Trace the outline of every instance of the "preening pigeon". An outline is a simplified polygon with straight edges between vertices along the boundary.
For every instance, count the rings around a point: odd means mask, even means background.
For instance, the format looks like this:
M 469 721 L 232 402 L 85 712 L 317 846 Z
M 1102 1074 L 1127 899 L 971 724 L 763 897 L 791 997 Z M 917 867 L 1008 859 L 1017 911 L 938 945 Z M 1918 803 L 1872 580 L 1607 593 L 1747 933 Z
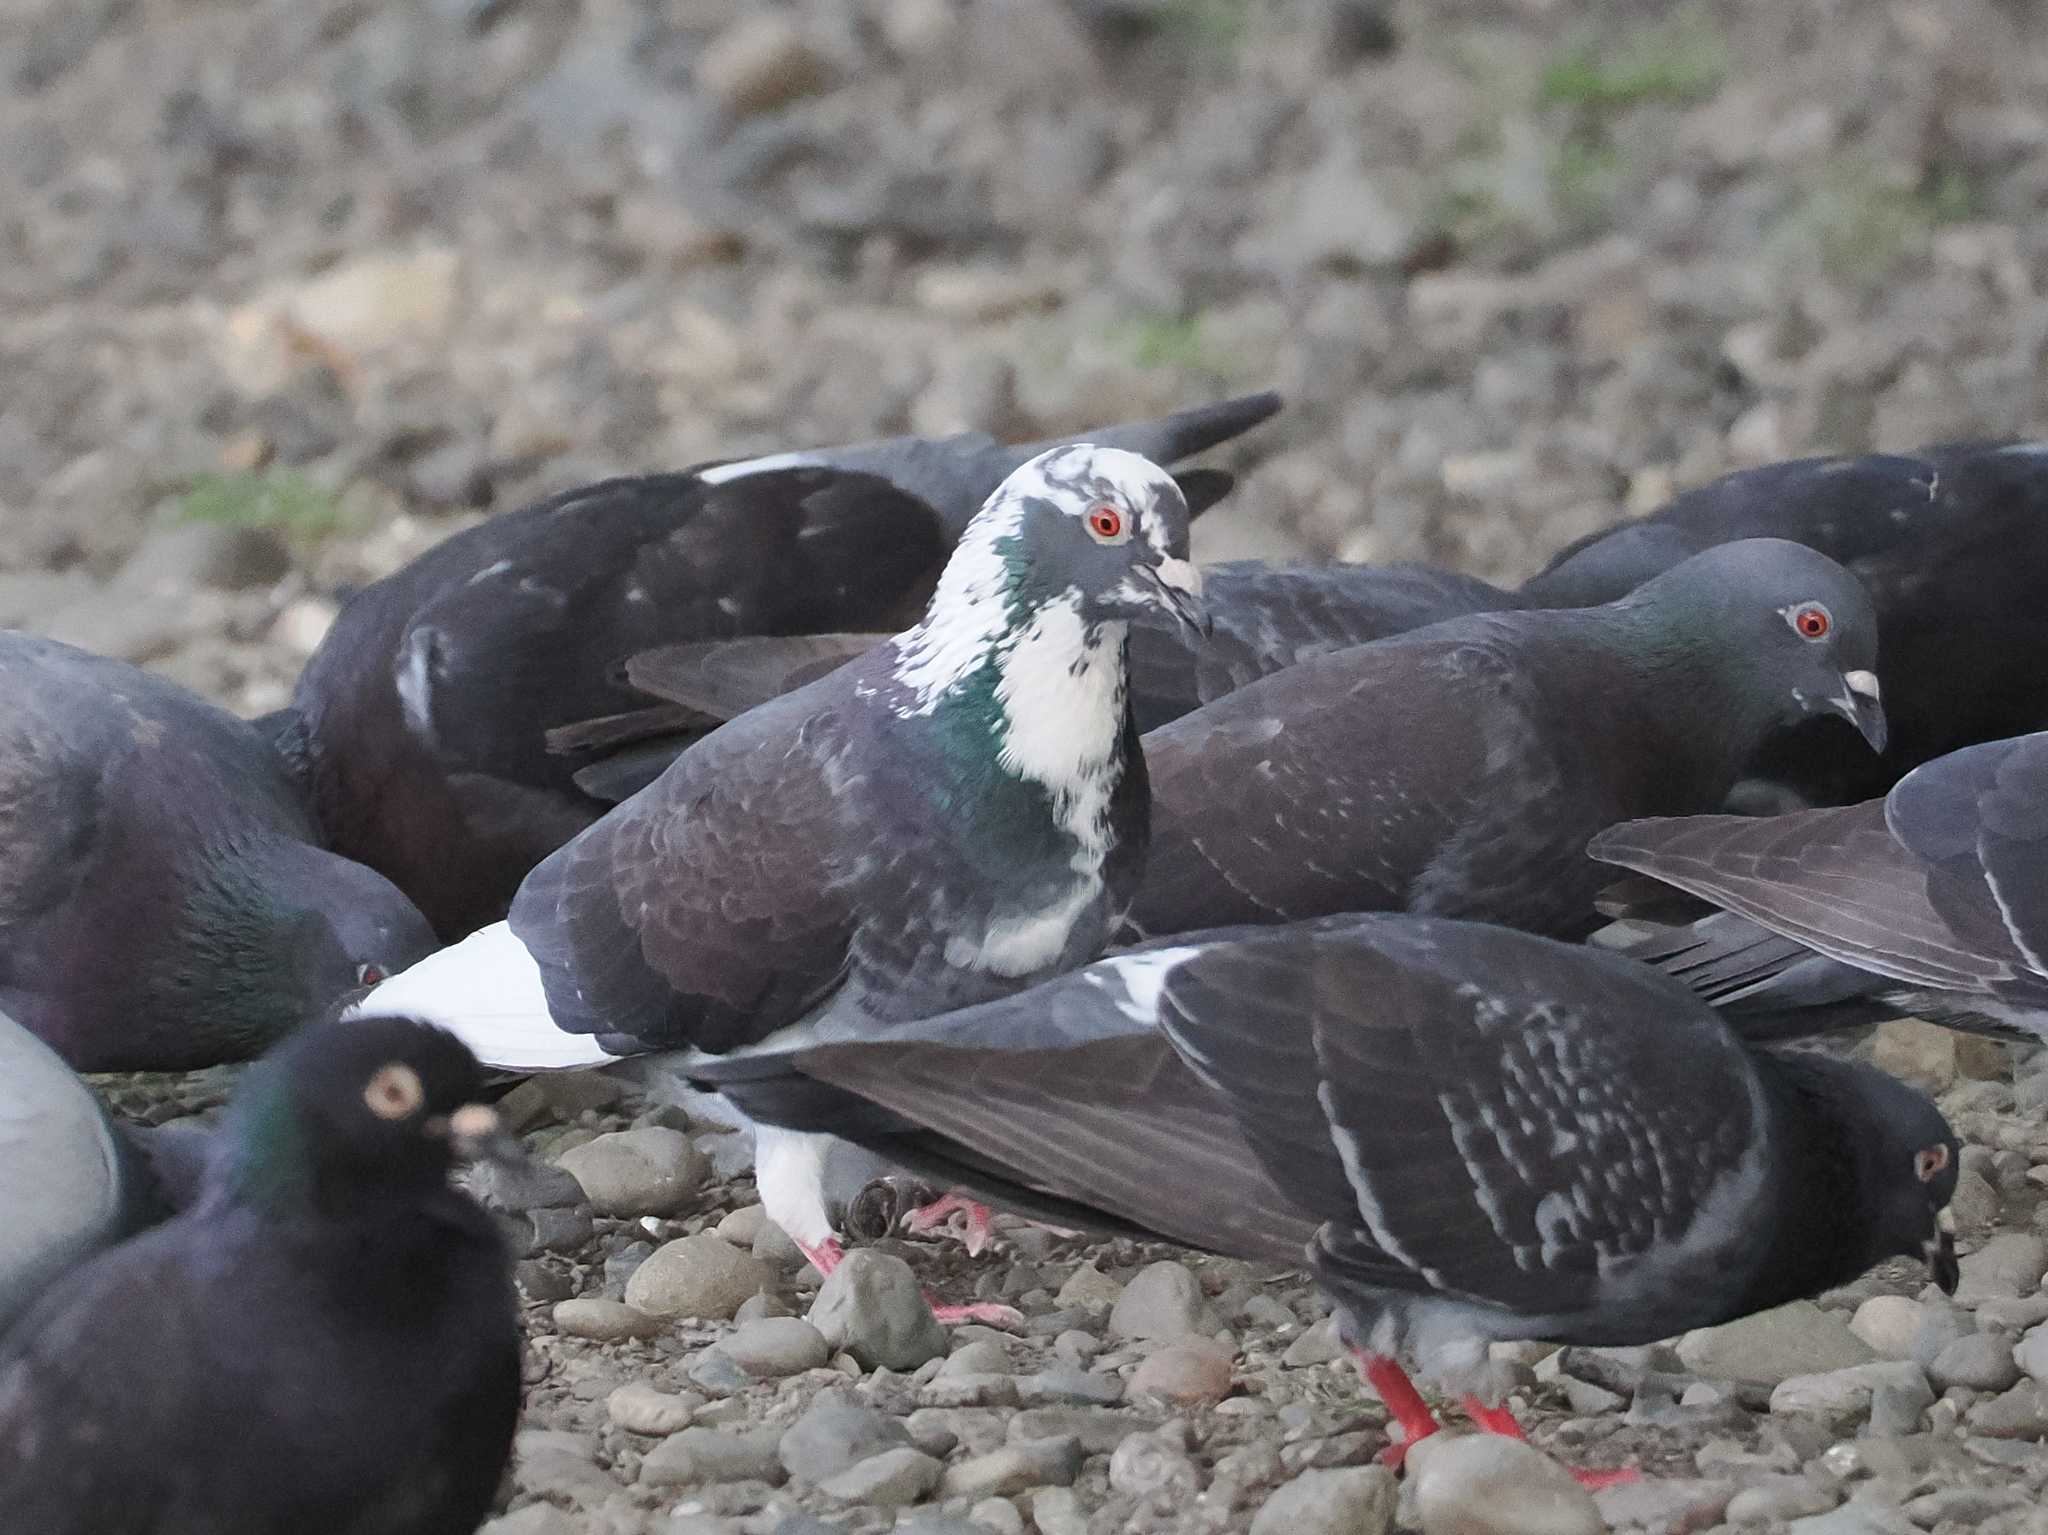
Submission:
M 2048 443 L 1956 443 L 1911 454 L 1815 458 L 1736 472 L 1678 497 L 1658 513 L 1579 541 L 1521 589 L 1525 600 L 1543 607 L 1608 601 L 1701 548 L 1734 539 L 1771 535 L 1803 543 L 1839 561 L 1864 583 L 1877 613 L 1891 741 L 1876 759 L 1848 748 L 1839 727 L 1816 723 L 1772 742 L 1755 768 L 1758 775 L 1791 786 L 1809 803 L 1842 803 L 1881 794 L 1908 769 L 1951 750 L 2048 726 L 2048 609 L 2039 600 L 2037 573 L 2048 560 Z
M 793 453 L 595 484 L 480 523 L 354 596 L 306 667 L 280 732 L 295 741 L 329 844 L 393 878 L 450 941 L 502 916 L 526 872 L 608 808 L 573 779 L 589 762 L 547 750 L 551 729 L 623 714 L 585 742 L 611 750 L 648 735 L 669 737 L 705 723 L 644 711 L 648 700 L 628 686 L 621 670 L 629 655 L 668 643 L 733 635 L 895 627 L 916 617 L 957 534 L 1004 476 L 1051 445 L 1009 446 L 975 433 L 939 441 L 915 438 Z M 1087 434 L 1087 440 L 1171 463 L 1239 435 L 1277 410 L 1278 396 L 1261 393 Z M 1228 476 L 1198 469 L 1186 477 L 1191 496 L 1204 505 L 1228 485 Z
M 1787 1032 L 1804 1032 L 1893 1012 L 1945 1021 L 1984 1021 L 2048 1037 L 2048 741 L 2046 733 L 1972 746 L 1916 768 L 1883 799 L 1768 818 L 1701 816 L 1632 822 L 1604 832 L 1590 845 L 1593 857 L 1639 871 L 1726 911 L 1654 933 L 1630 946 L 1633 952 L 1675 973 L 1719 1005 L 1779 1020 Z
M 46 1045 L 10 1019 L 0 1015 L 0 1331 L 60 1274 L 164 1214 L 145 1162 L 109 1120 L 99 1099 Z
M 1147 831 L 1147 782 L 1126 695 L 1125 628 L 1133 618 L 1159 612 L 1197 622 L 1201 581 L 1187 558 L 1187 515 L 1180 490 L 1162 468 L 1123 450 L 1076 446 L 1049 450 L 1008 477 L 962 535 L 922 621 L 865 657 L 704 737 L 657 780 L 538 867 L 521 888 L 507 924 L 490 927 L 374 990 L 358 1012 L 416 1012 L 457 1030 L 489 1064 L 521 1070 L 576 1066 L 652 1050 L 722 1053 L 778 1047 L 795 1038 L 848 1035 L 1005 994 L 1094 958 L 1134 889 Z M 757 1174 L 767 1212 L 828 1272 L 839 1251 L 819 1187 L 819 1140 L 767 1136 L 757 1145 Z
M 1130 924 L 1152 936 L 1241 921 L 1280 922 L 1347 910 L 1399 910 L 1468 916 L 1561 936 L 1580 936 L 1592 925 L 1596 892 L 1610 878 L 1584 855 L 1593 833 L 1631 816 L 1717 807 L 1770 732 L 1818 712 L 1847 715 L 1875 749 L 1883 744 L 1874 617 L 1856 581 L 1826 557 L 1786 541 L 1754 539 L 1702 553 L 1605 608 L 1478 615 L 1299 663 L 1146 735 L 1154 803 L 1152 849 Z
M 149 1535 L 169 1531 L 234 1531 L 238 1535 L 468 1535 L 488 1513 L 508 1457 L 520 1399 L 520 1340 L 508 1258 L 491 1218 L 447 1181 L 455 1143 L 486 1136 L 496 1116 L 474 1100 L 483 1084 L 475 1059 L 447 1034 L 406 1019 L 303 1029 L 254 1070 L 231 1109 L 232 1153 L 217 1159 L 200 1205 L 98 1257 L 48 1291 L 0 1343 L 0 1499 L 10 1527 L 43 1535 Z
M 0 630 L 0 1009 L 44 1039 L 80 1070 L 181 1069 L 247 1058 L 347 992 L 430 953 L 434 937 L 418 911 L 383 876 L 321 848 L 317 829 L 286 768 L 262 732 L 170 682 L 134 667 L 26 633 Z
M 1944 1288 L 1957 1283 L 1954 1249 L 1938 1218 L 1955 1187 L 1961 1147 L 1928 1099 L 1864 1064 L 1754 1049 L 1672 980 L 1618 956 L 1483 924 L 1370 914 L 1196 934 L 1115 955 L 1020 994 L 859 1038 L 820 1038 L 697 1071 L 754 1117 L 805 1132 L 831 1131 L 1015 1208 L 1099 1230 L 1134 1230 L 1220 1253 L 1311 1264 L 1366 1372 L 1412 1442 L 1437 1426 L 1402 1365 L 1461 1393 L 1481 1429 L 1518 1434 L 1486 1345 L 1509 1338 L 1624 1346 L 1718 1323 L 1844 1283 L 1890 1255 L 1924 1255 Z

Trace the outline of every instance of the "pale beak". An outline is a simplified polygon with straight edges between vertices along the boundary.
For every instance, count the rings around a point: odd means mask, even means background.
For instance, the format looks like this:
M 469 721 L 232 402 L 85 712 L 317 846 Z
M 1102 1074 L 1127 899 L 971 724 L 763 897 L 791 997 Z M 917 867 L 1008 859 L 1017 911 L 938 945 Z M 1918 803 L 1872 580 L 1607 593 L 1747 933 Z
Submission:
M 457 1108 L 447 1119 L 447 1131 L 452 1148 L 458 1158 L 464 1161 L 503 1161 L 523 1156 L 516 1140 L 502 1128 L 500 1115 L 486 1104 L 470 1103 Z
M 1146 572 L 1157 589 L 1159 603 L 1185 628 L 1207 639 L 1211 632 L 1211 621 L 1202 601 L 1203 583 L 1200 569 L 1190 561 L 1168 556 Z
M 1844 691 L 1829 702 L 1854 724 L 1872 750 L 1880 754 L 1884 751 L 1888 737 L 1888 728 L 1881 701 L 1881 691 L 1878 677 L 1870 670 L 1856 669 L 1842 673 Z
M 1946 1294 L 1952 1295 L 1958 1287 L 1960 1277 L 1959 1265 L 1954 1246 L 1953 1217 L 1944 1209 L 1938 1214 L 1936 1230 L 1928 1237 L 1923 1247 L 1923 1254 L 1933 1282 Z

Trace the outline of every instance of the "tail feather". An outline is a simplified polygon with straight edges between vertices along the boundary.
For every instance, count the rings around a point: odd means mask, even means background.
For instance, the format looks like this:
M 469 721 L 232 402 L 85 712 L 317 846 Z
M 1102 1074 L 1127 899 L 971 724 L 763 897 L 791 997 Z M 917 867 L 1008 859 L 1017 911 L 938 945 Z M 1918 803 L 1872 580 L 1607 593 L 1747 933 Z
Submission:
M 432 955 L 378 985 L 346 1011 L 345 1018 L 405 1015 L 438 1025 L 460 1038 L 487 1067 L 522 1072 L 571 1069 L 604 1064 L 618 1059 L 593 1036 L 562 1031 L 550 1013 L 539 967 L 505 922 L 500 922 Z

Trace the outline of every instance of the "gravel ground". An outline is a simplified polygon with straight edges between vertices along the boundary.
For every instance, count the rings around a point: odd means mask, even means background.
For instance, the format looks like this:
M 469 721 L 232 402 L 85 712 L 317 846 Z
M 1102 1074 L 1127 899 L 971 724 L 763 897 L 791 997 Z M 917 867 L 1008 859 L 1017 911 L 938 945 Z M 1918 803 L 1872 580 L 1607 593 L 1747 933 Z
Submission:
M 9 0 L 0 31 L 0 617 L 151 664 L 244 711 L 276 706 L 345 592 L 485 512 L 602 475 L 738 451 L 912 430 L 1048 434 L 1270 383 L 1291 409 L 1238 455 L 1243 492 L 1201 525 L 1199 554 L 1434 559 L 1517 577 L 1569 537 L 1730 468 L 1800 453 L 2040 431 L 2048 338 L 2048 14 L 1995 0 L 1772 0 L 1676 6 L 1560 0 L 1270 0 L 411 0 Z M 1011 1226 L 993 1256 L 887 1240 L 938 1293 L 1009 1298 L 1027 1334 L 931 1336 L 885 1262 L 811 1328 L 793 1253 L 759 1228 L 733 1136 L 602 1083 L 519 1089 L 546 1157 L 632 1125 L 634 1138 L 570 1157 L 582 1177 L 493 1190 L 519 1236 L 532 1336 L 529 1412 L 506 1534 L 859 1528 L 1023 1531 L 1461 1529 L 1460 1493 L 1520 1471 L 1432 1454 L 1401 1497 L 1369 1463 L 1383 1436 L 1301 1277 Z M 1529 1356 L 1534 1436 L 1567 1460 L 1647 1465 L 1655 1479 L 1599 1499 L 1615 1527 L 2048 1530 L 2030 1504 L 2048 1477 L 2048 1301 L 2042 1294 L 2047 1082 L 1992 1052 L 1905 1028 L 1880 1041 L 1891 1060 L 1939 1085 L 1972 1143 L 1960 1211 L 1980 1248 L 1959 1303 L 1918 1298 L 1912 1273 L 1667 1354 Z M 115 1084 L 125 1105 L 160 1119 L 216 1100 L 224 1074 Z M 1561 1496 L 1553 1529 L 1594 1528 Z

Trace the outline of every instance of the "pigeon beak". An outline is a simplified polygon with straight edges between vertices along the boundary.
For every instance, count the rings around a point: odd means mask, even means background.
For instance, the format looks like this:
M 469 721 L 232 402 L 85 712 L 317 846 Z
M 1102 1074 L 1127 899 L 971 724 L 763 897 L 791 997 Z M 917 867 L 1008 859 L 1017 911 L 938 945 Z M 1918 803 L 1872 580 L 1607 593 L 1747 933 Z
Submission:
M 1842 673 L 1844 691 L 1829 702 L 1855 725 L 1874 753 L 1883 753 L 1888 739 L 1888 728 L 1881 702 L 1881 691 L 1878 677 L 1870 670 L 1856 669 Z
M 1937 1228 L 1927 1239 L 1923 1247 L 1923 1253 L 1932 1280 L 1945 1294 L 1954 1295 L 1960 1280 L 1959 1264 L 1955 1250 L 1952 1217 L 1944 1209 L 1937 1218 Z
M 494 1108 L 479 1103 L 470 1103 L 457 1108 L 447 1119 L 447 1134 L 456 1157 L 464 1161 L 504 1161 L 521 1156 L 517 1141 L 502 1128 L 500 1117 Z
M 1184 628 L 1206 639 L 1212 632 L 1211 621 L 1202 600 L 1203 582 L 1199 568 L 1188 560 L 1168 556 L 1147 571 L 1157 592 L 1157 604 L 1162 607 Z

